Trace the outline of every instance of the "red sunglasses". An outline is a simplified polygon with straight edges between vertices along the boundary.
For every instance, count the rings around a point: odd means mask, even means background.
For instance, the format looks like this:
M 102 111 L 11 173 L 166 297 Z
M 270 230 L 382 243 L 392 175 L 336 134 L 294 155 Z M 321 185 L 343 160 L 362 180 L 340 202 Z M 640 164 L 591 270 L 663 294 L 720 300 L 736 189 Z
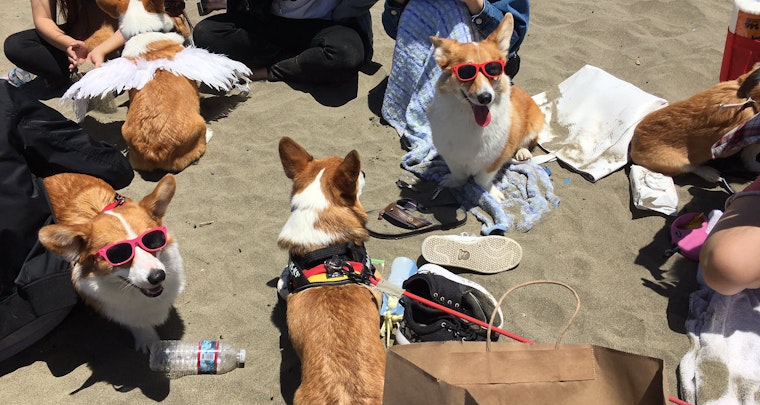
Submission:
M 486 77 L 493 79 L 498 79 L 504 71 L 505 61 L 501 60 L 494 60 L 478 64 L 472 63 L 465 63 L 456 65 L 452 67 L 453 73 L 457 79 L 463 82 L 474 80 L 477 75 L 478 71 L 482 72 Z
M 165 226 L 161 226 L 149 229 L 134 239 L 115 242 L 107 245 L 97 251 L 97 255 L 99 255 L 110 265 L 116 267 L 124 264 L 132 260 L 135 254 L 135 246 L 138 245 L 144 250 L 148 252 L 155 252 L 164 248 L 167 244 L 167 235 Z

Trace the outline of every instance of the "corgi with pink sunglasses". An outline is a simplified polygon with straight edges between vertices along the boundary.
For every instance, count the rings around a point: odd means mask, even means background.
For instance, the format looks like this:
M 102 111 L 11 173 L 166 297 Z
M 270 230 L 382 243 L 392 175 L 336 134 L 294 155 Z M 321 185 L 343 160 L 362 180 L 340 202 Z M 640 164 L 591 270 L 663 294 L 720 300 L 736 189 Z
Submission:
M 451 172 L 443 178 L 442 185 L 446 187 L 459 187 L 466 183 L 470 178 L 496 199 L 503 201 L 506 196 L 493 184 L 494 177 L 504 164 L 514 158 L 521 162 L 532 157 L 531 150 L 538 144 L 538 135 L 544 124 L 544 116 L 538 106 L 526 92 L 511 84 L 511 78 L 503 73 L 514 25 L 513 15 L 507 13 L 496 30 L 481 42 L 461 43 L 453 39 L 431 37 L 436 61 L 442 70 L 433 99 L 427 111 L 433 144 Z
M 173 175 L 167 175 L 160 180 L 153 191 L 138 202 L 121 196 L 103 180 L 83 174 L 65 173 L 47 177 L 44 181 L 57 223 L 43 227 L 39 232 L 40 242 L 49 250 L 64 257 L 71 262 L 72 279 L 75 289 L 85 302 L 104 316 L 124 326 L 133 333 L 136 349 L 146 352 L 151 343 L 160 339 L 155 328 L 165 322 L 177 297 L 184 290 L 185 278 L 183 263 L 176 241 L 167 231 L 162 220 L 177 187 Z

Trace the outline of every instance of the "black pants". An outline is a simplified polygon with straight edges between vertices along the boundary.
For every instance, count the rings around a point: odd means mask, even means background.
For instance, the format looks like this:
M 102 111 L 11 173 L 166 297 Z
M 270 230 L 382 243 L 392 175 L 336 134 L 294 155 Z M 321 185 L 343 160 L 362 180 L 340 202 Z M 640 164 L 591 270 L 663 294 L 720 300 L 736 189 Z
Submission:
M 69 80 L 70 75 L 69 68 L 69 61 L 66 53 L 58 49 L 51 45 L 40 36 L 35 29 L 30 29 L 13 34 L 7 37 L 4 43 L 4 50 L 6 58 L 17 67 L 41 77 L 46 80 L 52 83 L 62 84 Z
M 326 83 L 343 81 L 355 76 L 364 63 L 366 49 L 359 30 L 355 28 L 329 21 L 313 19 L 289 19 L 271 15 L 263 16 L 256 16 L 246 13 L 225 13 L 209 17 L 199 22 L 194 29 L 193 38 L 196 46 L 237 60 L 251 67 L 268 67 L 268 81 L 284 81 L 306 83 Z

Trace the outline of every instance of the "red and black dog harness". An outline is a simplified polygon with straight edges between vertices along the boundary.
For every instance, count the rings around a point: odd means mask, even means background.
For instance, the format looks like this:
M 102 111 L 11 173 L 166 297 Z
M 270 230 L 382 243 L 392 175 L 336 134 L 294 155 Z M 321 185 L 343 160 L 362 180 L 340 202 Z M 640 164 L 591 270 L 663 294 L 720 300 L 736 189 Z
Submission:
M 352 283 L 367 284 L 374 271 L 371 261 L 364 247 L 355 245 L 352 241 L 339 245 L 331 246 L 311 252 L 301 257 L 291 255 L 289 259 L 288 268 L 289 275 L 287 284 L 288 292 L 293 293 L 312 287 L 331 285 L 338 285 Z

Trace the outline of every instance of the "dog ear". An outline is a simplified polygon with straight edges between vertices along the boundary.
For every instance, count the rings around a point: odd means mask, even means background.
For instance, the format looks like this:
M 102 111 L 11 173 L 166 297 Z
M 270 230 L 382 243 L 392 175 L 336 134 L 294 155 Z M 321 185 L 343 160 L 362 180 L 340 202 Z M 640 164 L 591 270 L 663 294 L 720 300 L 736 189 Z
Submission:
M 442 68 L 448 65 L 450 57 L 451 57 L 450 48 L 453 44 L 458 42 L 455 40 L 450 39 L 431 36 L 430 35 L 430 39 L 435 48 L 434 51 L 434 57 L 439 66 Z
M 339 189 L 343 197 L 349 200 L 354 200 L 358 194 L 358 183 L 361 170 L 361 166 L 359 154 L 356 150 L 351 150 L 346 156 L 339 166 L 334 179 L 333 178 L 334 183 Z
M 288 178 L 293 179 L 299 173 L 303 171 L 310 161 L 311 162 L 314 158 L 304 148 L 291 138 L 287 137 L 282 137 L 279 143 L 279 153 L 282 165 L 286 175 Z
M 491 33 L 487 38 L 488 41 L 495 42 L 499 50 L 506 56 L 509 54 L 512 35 L 514 28 L 514 19 L 512 13 L 506 13 L 496 30 Z
M 737 82 L 740 86 L 736 94 L 738 98 L 749 98 L 756 99 L 760 94 L 757 94 L 757 89 L 760 84 L 760 64 L 755 64 L 754 68 L 749 72 L 744 74 L 737 78 Z
M 165 214 L 169 204 L 172 199 L 176 189 L 176 181 L 173 175 L 167 174 L 158 183 L 152 193 L 146 196 L 140 201 L 139 205 L 146 209 L 154 218 L 162 218 Z
M 87 246 L 87 242 L 91 229 L 89 224 L 66 225 L 56 224 L 42 227 L 38 233 L 39 241 L 50 251 L 63 257 L 70 262 L 77 262 Z

